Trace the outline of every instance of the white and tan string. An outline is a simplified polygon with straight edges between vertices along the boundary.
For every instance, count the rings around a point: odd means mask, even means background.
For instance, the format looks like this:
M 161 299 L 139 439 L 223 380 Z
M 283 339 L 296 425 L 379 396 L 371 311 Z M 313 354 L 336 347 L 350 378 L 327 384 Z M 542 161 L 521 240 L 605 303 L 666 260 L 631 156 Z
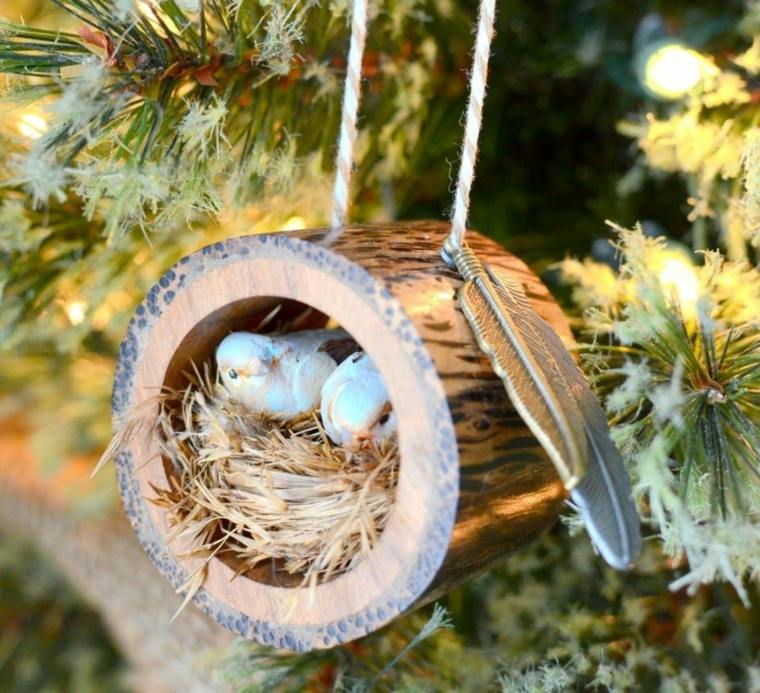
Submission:
M 491 44 L 494 32 L 495 10 L 495 0 L 481 0 L 479 13 L 476 42 L 470 79 L 470 90 L 462 148 L 460 165 L 451 220 L 451 229 L 448 241 L 455 248 L 460 248 L 464 242 L 470 203 L 470 193 L 473 181 L 482 121 L 482 116 L 488 73 Z
M 333 193 L 333 207 L 331 221 L 331 230 L 325 240 L 327 245 L 336 240 L 346 222 L 349 203 L 350 184 L 353 169 L 354 149 L 357 133 L 357 120 L 361 91 L 361 78 L 368 20 L 367 16 L 368 0 L 352 0 L 351 35 L 343 97 L 340 131 L 336 164 L 336 172 Z
M 455 248 L 461 247 L 464 241 L 469 210 L 471 186 L 473 182 L 487 81 L 491 42 L 494 34 L 495 6 L 496 0 L 481 0 L 472 69 L 470 75 L 470 87 L 460 165 L 451 220 L 451 230 L 448 242 Z M 361 89 L 361 78 L 364 49 L 367 31 L 367 0 L 353 0 L 350 44 L 346 77 L 344 87 L 341 121 L 333 196 L 333 208 L 331 222 L 331 229 L 324 242 L 328 246 L 338 238 L 347 220 L 351 177 L 353 170 L 354 149 L 357 133 L 357 120 Z

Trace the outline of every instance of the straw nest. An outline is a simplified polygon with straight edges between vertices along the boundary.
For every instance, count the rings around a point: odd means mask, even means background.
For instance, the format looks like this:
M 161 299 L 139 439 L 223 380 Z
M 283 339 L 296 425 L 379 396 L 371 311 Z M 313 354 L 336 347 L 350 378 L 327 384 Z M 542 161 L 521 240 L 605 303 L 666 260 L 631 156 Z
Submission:
M 168 475 L 169 488 L 154 488 L 156 497 L 149 500 L 165 508 L 170 518 L 171 539 L 188 548 L 182 557 L 205 559 L 181 590 L 186 592 L 186 602 L 203 583 L 206 565 L 213 556 L 224 560 L 236 568 L 236 576 L 266 563 L 300 578 L 300 584 L 312 586 L 353 568 L 367 555 L 383 530 L 393 504 L 399 465 L 398 443 L 394 440 L 352 453 L 331 443 L 321 427 L 318 413 L 300 421 L 281 423 L 250 413 L 231 399 L 222 385 L 211 378 L 207 369 L 204 377 L 198 378 L 182 392 L 165 393 L 161 398 L 158 422 L 162 451 L 175 473 Z

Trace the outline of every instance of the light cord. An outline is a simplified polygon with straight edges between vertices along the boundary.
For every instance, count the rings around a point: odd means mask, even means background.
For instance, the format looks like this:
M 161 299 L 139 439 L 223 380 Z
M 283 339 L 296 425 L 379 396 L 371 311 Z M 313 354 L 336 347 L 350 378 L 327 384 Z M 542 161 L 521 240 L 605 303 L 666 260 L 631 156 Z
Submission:
M 338 238 L 347 219 L 351 178 L 353 170 L 354 148 L 357 135 L 357 120 L 361 91 L 361 79 L 363 63 L 363 56 L 366 39 L 368 18 L 367 19 L 368 0 L 352 0 L 351 34 L 346 76 L 344 86 L 341 121 L 333 196 L 333 205 L 331 221 L 331 230 L 323 242 L 328 245 Z
M 470 201 L 470 193 L 474 177 L 475 165 L 478 152 L 478 142 L 481 129 L 483 108 L 487 81 L 491 44 L 494 32 L 495 10 L 495 0 L 481 0 L 479 13 L 476 42 L 470 79 L 470 90 L 462 148 L 460 165 L 451 220 L 451 231 L 446 243 L 452 249 L 462 248 L 466 231 Z

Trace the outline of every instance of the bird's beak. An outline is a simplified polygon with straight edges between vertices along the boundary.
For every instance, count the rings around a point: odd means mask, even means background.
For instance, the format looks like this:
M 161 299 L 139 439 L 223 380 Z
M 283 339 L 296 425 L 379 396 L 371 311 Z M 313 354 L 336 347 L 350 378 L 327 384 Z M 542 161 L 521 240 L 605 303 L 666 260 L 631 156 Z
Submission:
M 369 433 L 362 433 L 355 437 L 356 442 L 355 449 L 361 449 L 367 447 L 373 441 L 373 436 Z

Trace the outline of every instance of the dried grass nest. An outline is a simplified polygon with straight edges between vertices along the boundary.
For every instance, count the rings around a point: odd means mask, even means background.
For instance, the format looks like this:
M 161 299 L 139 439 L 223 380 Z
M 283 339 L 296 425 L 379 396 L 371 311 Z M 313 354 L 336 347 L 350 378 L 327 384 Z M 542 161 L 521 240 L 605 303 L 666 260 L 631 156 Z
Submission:
M 164 508 L 170 517 L 170 540 L 177 538 L 190 549 L 180 557 L 205 559 L 203 567 L 192 574 L 183 589 L 187 600 L 202 585 L 206 566 L 212 557 L 227 559 L 239 575 L 268 562 L 291 575 L 301 576 L 301 585 L 312 587 L 357 565 L 369 552 L 383 530 L 393 505 L 398 474 L 399 452 L 396 438 L 353 453 L 333 444 L 325 434 L 317 412 L 307 418 L 286 424 L 253 414 L 234 401 L 207 368 L 183 392 L 167 392 L 161 397 L 158 429 L 162 452 L 176 473 L 169 475 L 169 488 L 154 488 L 157 496 L 149 500 Z

